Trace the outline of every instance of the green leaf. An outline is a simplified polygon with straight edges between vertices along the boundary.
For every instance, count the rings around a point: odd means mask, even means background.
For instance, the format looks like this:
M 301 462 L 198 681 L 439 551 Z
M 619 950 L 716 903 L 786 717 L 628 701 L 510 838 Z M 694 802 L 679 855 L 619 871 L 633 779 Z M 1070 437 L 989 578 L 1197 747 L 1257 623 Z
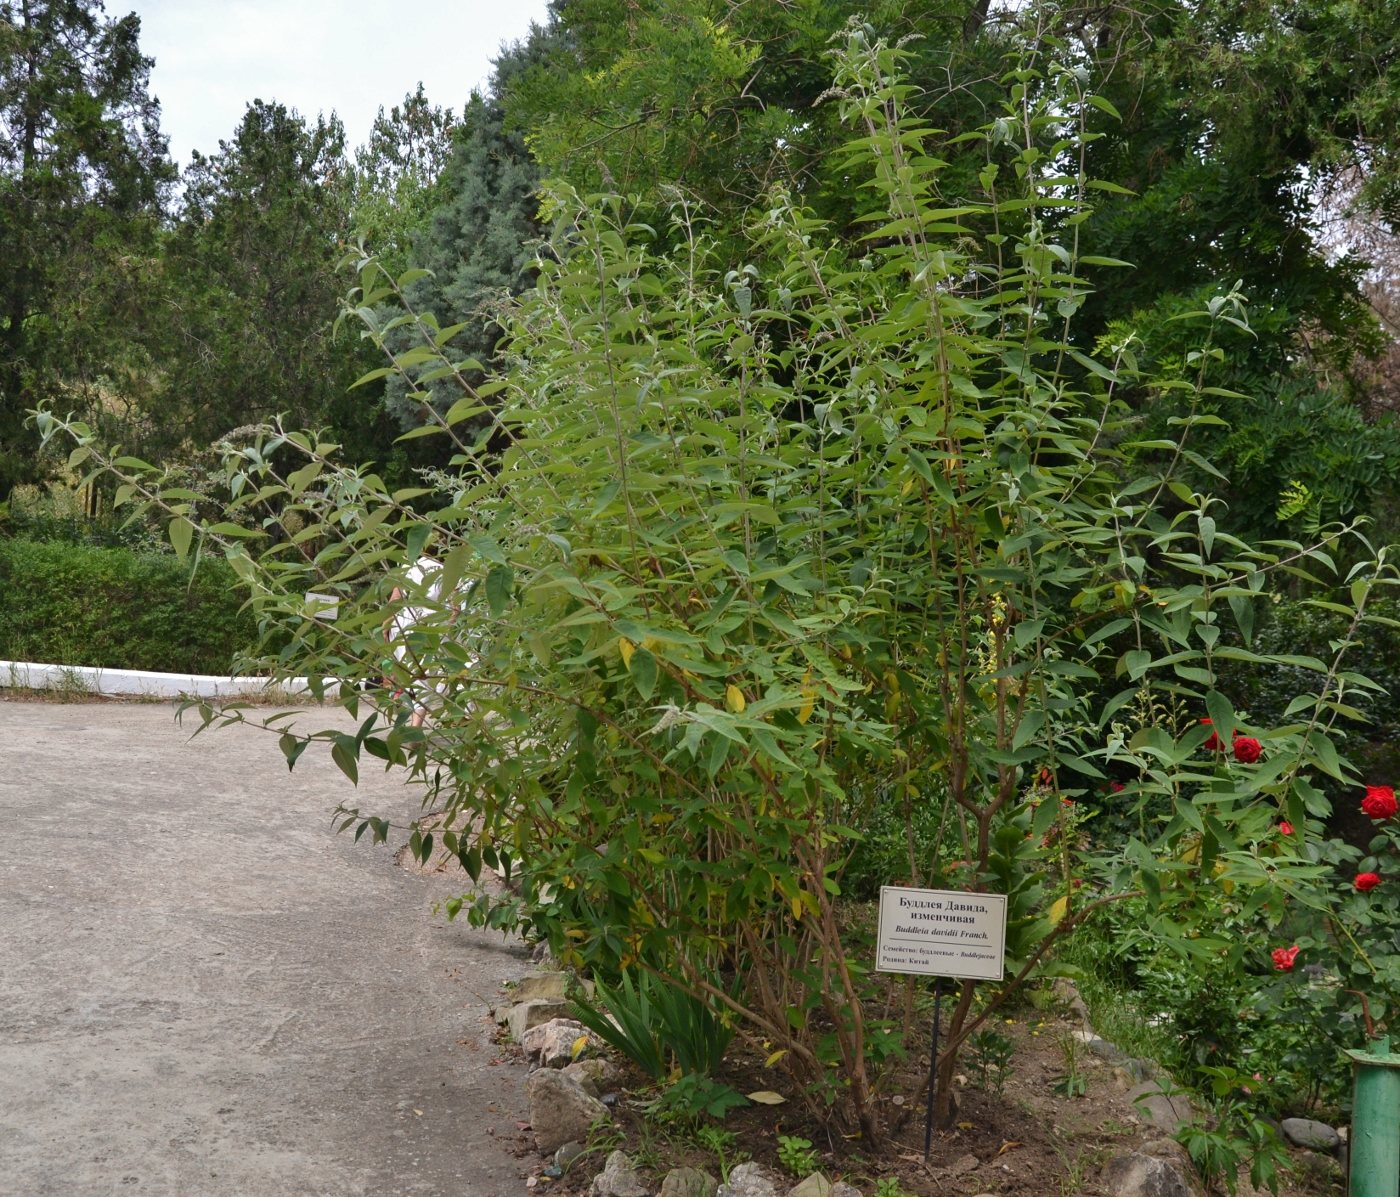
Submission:
M 1015 732 L 1012 742 L 1012 750 L 1019 750 L 1032 742 L 1039 734 L 1045 723 L 1045 713 L 1043 709 L 1033 709 L 1026 712 Z
M 192 541 L 194 528 L 190 521 L 182 516 L 178 516 L 170 521 L 168 528 L 169 538 L 178 558 L 182 560 L 186 557 Z
M 485 582 L 486 595 L 493 616 L 499 617 L 504 614 L 511 601 L 514 572 L 509 565 L 498 565 L 493 567 L 487 575 Z
M 650 651 L 639 647 L 632 655 L 628 669 L 639 694 L 644 701 L 649 701 L 654 693 L 658 675 L 657 661 Z
M 1212 722 L 1212 728 L 1228 753 L 1234 732 L 1234 711 L 1229 699 L 1219 692 L 1212 690 L 1205 695 L 1206 710 Z
M 293 770 L 300 755 L 304 752 L 310 741 L 293 735 L 289 732 L 284 732 L 279 738 L 279 746 L 286 760 L 289 771 Z
M 1145 674 L 1152 662 L 1152 655 L 1148 650 L 1135 649 L 1125 653 L 1122 659 L 1123 668 L 1127 673 L 1130 680 L 1137 681 Z
M 332 744 L 331 753 L 332 759 L 339 769 L 354 784 L 358 784 L 358 746 L 354 737 L 340 734 Z
M 1083 97 L 1087 103 L 1111 116 L 1121 122 L 1122 117 L 1117 108 L 1103 96 L 1095 94 L 1087 94 Z

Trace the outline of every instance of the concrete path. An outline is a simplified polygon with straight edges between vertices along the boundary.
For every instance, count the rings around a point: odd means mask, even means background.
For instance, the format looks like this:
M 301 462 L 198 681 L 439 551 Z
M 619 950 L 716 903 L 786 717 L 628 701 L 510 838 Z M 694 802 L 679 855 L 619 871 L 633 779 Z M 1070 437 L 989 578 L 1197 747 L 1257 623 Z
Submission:
M 491 1047 L 486 1009 L 504 980 L 525 971 L 522 949 L 431 914 L 431 901 L 462 887 L 396 869 L 389 850 L 333 834 L 331 811 L 356 794 L 324 754 L 307 753 L 290 774 L 271 735 L 248 727 L 209 731 L 194 739 L 173 721 L 171 705 L 0 703 L 0 1192 L 10 1197 L 158 1194 L 182 1197 L 411 1194 L 498 1197 L 523 1193 L 522 1169 L 509 1150 L 518 1142 L 524 1081 Z M 370 769 L 358 792 L 361 806 L 408 816 L 418 805 L 401 784 Z

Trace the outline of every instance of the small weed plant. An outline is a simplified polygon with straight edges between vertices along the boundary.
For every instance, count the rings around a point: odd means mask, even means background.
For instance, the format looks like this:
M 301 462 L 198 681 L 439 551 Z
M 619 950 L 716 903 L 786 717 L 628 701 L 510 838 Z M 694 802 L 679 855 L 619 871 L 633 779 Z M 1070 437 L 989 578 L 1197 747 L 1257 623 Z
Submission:
M 818 1166 L 818 1159 L 810 1140 L 798 1136 L 780 1135 L 777 1138 L 777 1153 L 779 1161 L 783 1168 L 797 1178 L 804 1178 L 816 1170 Z
M 1272 1124 L 1257 1115 L 1250 1091 L 1260 1082 L 1227 1066 L 1205 1068 L 1210 1078 L 1210 1119 L 1206 1122 L 1187 1123 L 1176 1134 L 1212 1194 L 1227 1193 L 1232 1197 L 1237 1193 L 1240 1168 L 1247 1166 L 1250 1183 L 1256 1189 L 1267 1188 L 1273 1195 L 1278 1193 L 1281 1172 L 1289 1162 L 1288 1153 Z
M 1081 1060 L 1084 1043 L 1072 1031 L 1061 1034 L 1057 1039 L 1064 1059 L 1064 1071 L 1054 1080 L 1053 1090 L 1065 1097 L 1073 1099 L 1084 1096 L 1087 1090 L 1087 1080 L 1082 1070 Z
M 697 1146 L 713 1155 L 720 1173 L 721 1182 L 728 1184 L 730 1172 L 734 1166 L 748 1158 L 747 1153 L 737 1150 L 737 1134 L 710 1123 L 706 1123 L 694 1128 L 693 1139 Z
M 969 1040 L 969 1064 L 981 1087 L 998 1097 L 1002 1096 L 1006 1082 L 1014 1073 L 1011 1063 L 1015 1052 L 1014 1040 L 992 1028 L 986 1028 L 971 1036 Z

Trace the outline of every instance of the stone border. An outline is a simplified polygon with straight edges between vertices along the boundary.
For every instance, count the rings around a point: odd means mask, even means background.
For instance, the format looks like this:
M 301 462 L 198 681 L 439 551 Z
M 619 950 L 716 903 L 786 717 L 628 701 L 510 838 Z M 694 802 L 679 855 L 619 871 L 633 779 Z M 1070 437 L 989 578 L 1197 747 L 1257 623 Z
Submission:
M 308 678 L 298 677 L 275 683 L 266 677 L 186 674 L 86 666 L 74 666 L 0 660 L 0 686 L 41 690 L 78 690 L 99 695 L 179 698 L 248 697 L 265 697 L 269 691 L 299 696 L 311 694 Z M 339 690 L 339 682 L 328 682 L 324 691 L 327 696 L 335 697 Z

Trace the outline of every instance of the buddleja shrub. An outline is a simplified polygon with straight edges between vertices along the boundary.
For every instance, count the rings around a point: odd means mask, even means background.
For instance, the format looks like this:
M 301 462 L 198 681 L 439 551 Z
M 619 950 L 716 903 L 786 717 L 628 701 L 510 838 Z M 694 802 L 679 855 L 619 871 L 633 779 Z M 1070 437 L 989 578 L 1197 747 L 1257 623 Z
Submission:
M 337 465 L 333 447 L 281 430 L 228 451 L 231 520 L 195 528 L 182 499 L 121 458 L 133 497 L 166 504 L 177 548 L 223 538 L 267 629 L 297 634 L 276 671 L 347 679 L 389 674 L 383 701 L 343 694 L 359 730 L 318 732 L 351 777 L 369 755 L 424 778 L 452 821 L 443 839 L 475 877 L 483 862 L 517 866 L 517 906 L 468 895 L 463 908 L 481 922 L 525 919 L 570 963 L 648 969 L 724 1008 L 837 1127 L 875 1141 L 892 1050 L 889 981 L 872 976 L 867 918 L 842 902 L 842 871 L 877 806 L 942 812 L 933 858 L 910 851 L 904 881 L 1009 893 L 1008 985 L 974 1014 L 974 984 L 960 985 L 937 1075 L 945 1116 L 958 1049 L 983 1016 L 1099 903 L 1147 893 L 1172 944 L 1206 958 L 1190 902 L 1195 888 L 1232 878 L 1267 903 L 1273 879 L 1310 886 L 1320 869 L 1293 855 L 1260 859 L 1253 845 L 1275 810 L 1317 805 L 1307 769 L 1339 769 L 1326 734 L 1341 675 L 1321 665 L 1321 695 L 1265 765 L 1221 775 L 1196 763 L 1207 731 L 1194 722 L 1115 731 L 1125 703 L 1156 684 L 1222 728 L 1236 721 L 1212 683 L 1220 646 L 1222 612 L 1249 638 L 1250 613 L 1270 571 L 1327 562 L 1324 547 L 1244 545 L 1217 527 L 1215 505 L 1171 478 L 1190 452 L 1191 416 L 1173 441 L 1136 442 L 1121 390 L 1142 387 L 1128 343 L 1089 356 L 1069 336 L 1090 284 L 1080 270 L 1114 268 L 1077 245 L 1095 185 L 1082 174 L 1085 114 L 1103 108 L 1071 68 L 1040 60 L 1007 76 L 1006 112 L 979 134 L 987 159 L 973 198 L 940 194 L 939 132 L 906 115 L 900 53 L 854 26 L 836 56 L 833 99 L 853 133 L 844 168 L 870 213 L 854 243 L 779 188 L 751 215 L 751 264 L 715 262 L 699 214 L 677 196 L 663 237 L 618 200 L 549 189 L 538 286 L 504 313 L 511 370 L 446 413 L 437 430 L 457 442 L 453 469 L 425 488 L 389 493 L 374 472 Z M 1173 813 L 1099 860 L 1081 856 L 1074 800 L 1112 774 L 1171 801 Z M 447 330 L 409 311 L 382 326 L 373 313 L 402 286 L 365 259 L 354 307 L 373 337 L 415 325 L 424 341 L 393 364 L 435 378 L 461 373 Z M 1244 318 L 1236 295 L 1195 316 L 1201 342 L 1190 396 L 1206 395 L 1214 328 Z M 381 662 L 394 585 L 420 613 L 402 662 Z M 311 588 L 342 597 L 336 624 L 303 619 L 301 594 Z M 302 530 L 271 545 L 243 533 L 250 509 Z M 442 568 L 431 590 L 404 574 L 431 536 Z M 406 687 L 431 708 L 426 731 L 408 726 L 405 702 L 386 696 Z M 360 813 L 347 821 L 382 838 L 384 818 Z M 1124 692 L 1096 709 L 1103 678 L 1120 678 Z M 484 416 L 491 427 L 475 442 L 455 432 Z M 293 761 L 308 737 L 288 730 L 282 746 Z

